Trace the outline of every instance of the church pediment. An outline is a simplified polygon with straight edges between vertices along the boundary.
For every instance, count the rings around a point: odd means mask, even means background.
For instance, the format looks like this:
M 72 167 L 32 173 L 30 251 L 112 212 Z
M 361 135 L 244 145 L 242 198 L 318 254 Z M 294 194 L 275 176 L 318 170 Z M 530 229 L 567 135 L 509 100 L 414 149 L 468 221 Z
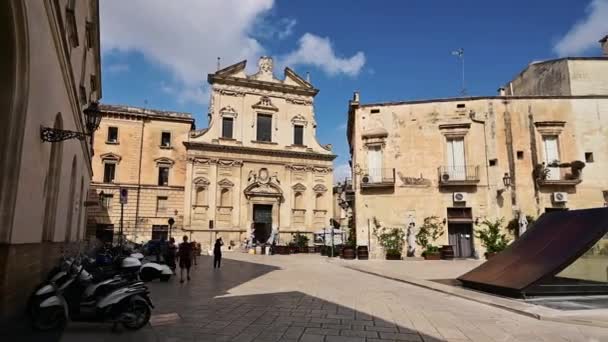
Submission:
M 113 153 L 107 153 L 100 155 L 100 157 L 103 161 L 111 161 L 120 162 L 122 158 L 118 155 Z
M 217 183 L 221 187 L 233 187 L 234 185 L 234 183 L 227 179 L 223 179 Z
M 244 60 L 217 71 L 215 74 L 217 76 L 233 76 L 238 73 L 244 70 L 246 66 L 247 61 L 245 60 Z
M 256 196 L 282 197 L 283 192 L 281 188 L 276 184 L 270 182 L 266 183 L 255 182 L 249 185 L 244 189 L 244 193 L 247 197 Z
M 278 111 L 278 109 L 272 102 L 269 96 L 262 96 L 259 102 L 253 105 L 252 108 L 270 111 Z
M 288 67 L 286 67 L 284 72 L 285 74 L 285 83 L 288 80 L 292 81 L 299 86 L 306 88 L 314 89 L 313 88 L 312 84 L 301 77 L 294 71 Z
M 158 166 L 158 164 L 171 165 L 171 167 L 174 163 L 175 162 L 171 159 L 165 157 L 161 157 L 154 160 Z
M 306 186 L 300 183 L 298 183 L 292 186 L 292 188 L 293 190 L 298 191 L 304 191 L 306 190 Z
M 313 187 L 313 191 L 314 191 L 318 193 L 325 192 L 327 191 L 327 187 L 321 184 L 318 184 Z

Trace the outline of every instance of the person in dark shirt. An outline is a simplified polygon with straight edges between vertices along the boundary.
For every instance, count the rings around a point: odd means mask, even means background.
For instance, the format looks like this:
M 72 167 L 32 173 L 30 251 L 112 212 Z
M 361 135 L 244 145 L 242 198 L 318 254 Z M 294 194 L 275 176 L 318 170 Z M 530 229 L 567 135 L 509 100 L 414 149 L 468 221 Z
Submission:
M 217 239 L 214 245 L 214 268 L 220 268 L 221 262 L 222 253 L 221 250 L 221 246 L 223 246 L 223 242 L 221 237 Z
M 166 264 L 174 271 L 175 271 L 176 265 L 175 260 L 177 251 L 177 247 L 175 243 L 175 239 L 174 238 L 170 238 L 167 248 L 165 256 L 164 256 Z
M 192 248 L 192 244 L 188 242 L 188 238 L 185 234 L 183 237 L 183 242 L 179 245 L 178 254 L 180 270 L 180 283 L 184 283 L 183 275 L 185 270 L 187 274 L 187 280 L 190 281 L 190 270 L 192 262 L 192 256 L 193 252 Z

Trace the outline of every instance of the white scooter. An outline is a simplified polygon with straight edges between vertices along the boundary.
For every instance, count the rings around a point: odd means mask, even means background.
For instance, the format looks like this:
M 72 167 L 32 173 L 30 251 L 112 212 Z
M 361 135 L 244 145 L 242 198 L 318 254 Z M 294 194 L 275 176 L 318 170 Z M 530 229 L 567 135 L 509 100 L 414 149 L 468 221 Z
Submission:
M 142 264 L 144 259 L 144 255 L 140 253 L 134 253 L 129 256 L 123 260 L 123 264 L 128 264 L 134 267 L 138 262 L 140 266 L 139 271 L 139 276 L 141 280 L 146 282 L 151 281 L 155 279 L 159 279 L 164 282 L 168 281 L 173 274 L 173 272 L 168 265 L 160 264 L 153 262 L 147 262 Z

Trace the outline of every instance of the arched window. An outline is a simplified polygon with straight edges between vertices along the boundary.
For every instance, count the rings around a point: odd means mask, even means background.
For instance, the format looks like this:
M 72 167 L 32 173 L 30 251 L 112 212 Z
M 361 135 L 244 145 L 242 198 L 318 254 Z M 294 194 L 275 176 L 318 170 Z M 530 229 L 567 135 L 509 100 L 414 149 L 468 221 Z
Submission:
M 76 169 L 77 163 L 76 156 L 74 156 L 72 162 L 70 178 L 70 184 L 68 201 L 67 206 L 68 210 L 66 220 L 65 242 L 68 242 L 72 240 L 72 229 L 74 216 L 75 206 L 76 175 Z
M 223 188 L 221 189 L 220 198 L 220 206 L 223 207 L 227 207 L 231 205 L 230 193 L 230 189 L 228 188 Z
M 294 209 L 304 209 L 303 199 L 303 195 L 302 192 L 296 192 L 294 196 Z
M 198 186 L 197 186 L 196 190 L 195 205 L 200 206 L 206 206 L 207 204 L 207 187 L 202 185 Z
M 51 149 L 48 167 L 46 176 L 44 196 L 45 200 L 45 206 L 42 239 L 44 241 L 53 241 L 55 233 L 55 225 L 60 182 L 61 169 L 62 165 L 63 142 L 56 142 L 51 144 Z M 56 129 L 63 129 L 63 122 L 61 113 L 57 113 L 53 127 Z
M 321 210 L 324 208 L 323 203 L 323 193 L 316 193 L 315 200 L 315 209 L 317 210 Z

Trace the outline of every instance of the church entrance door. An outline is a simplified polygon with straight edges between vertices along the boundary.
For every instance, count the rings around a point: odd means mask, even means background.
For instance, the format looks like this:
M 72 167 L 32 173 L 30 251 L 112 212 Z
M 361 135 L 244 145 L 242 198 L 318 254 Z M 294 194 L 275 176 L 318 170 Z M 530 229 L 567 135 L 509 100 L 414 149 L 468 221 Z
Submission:
M 272 230 L 272 205 L 258 204 L 253 204 L 253 218 L 255 231 L 254 234 L 255 240 L 260 243 L 265 243 L 269 238 L 271 234 Z

